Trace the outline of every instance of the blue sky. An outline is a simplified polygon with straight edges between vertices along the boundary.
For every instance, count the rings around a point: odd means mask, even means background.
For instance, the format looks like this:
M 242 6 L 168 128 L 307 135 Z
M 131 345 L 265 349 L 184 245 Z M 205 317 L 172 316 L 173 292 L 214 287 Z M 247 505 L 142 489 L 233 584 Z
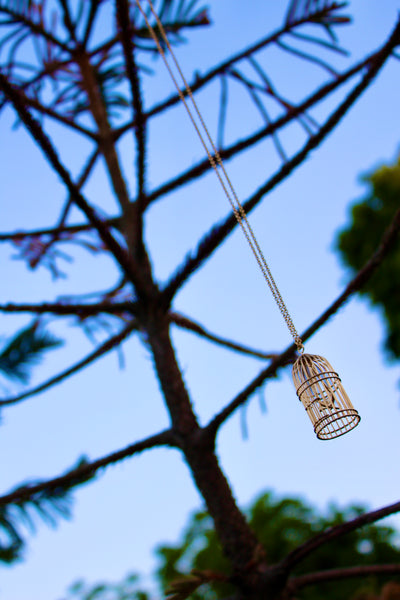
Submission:
M 302 496 L 315 504 L 361 502 L 375 508 L 398 500 L 400 406 L 398 384 L 400 369 L 386 363 L 382 351 L 383 330 L 380 315 L 360 299 L 354 299 L 305 345 L 308 352 L 325 355 L 341 376 L 346 390 L 362 417 L 361 425 L 350 434 L 328 443 L 318 441 L 293 389 L 289 370 L 267 384 L 264 394 L 268 412 L 262 416 L 256 396 L 247 409 L 248 441 L 242 439 L 239 414 L 229 421 L 218 438 L 218 452 L 222 466 L 242 507 L 264 489 Z M 251 215 L 253 227 L 300 332 L 341 292 L 347 278 L 333 249 L 335 234 L 346 223 L 350 204 L 366 192 L 358 176 L 384 162 L 394 161 L 398 151 L 399 64 L 393 58 L 341 124 L 289 179 L 275 189 Z M 75 494 L 74 519 L 52 530 L 40 525 L 29 541 L 25 560 L 9 569 L 2 567 L 0 595 L 9 600 L 61 600 L 65 588 L 77 578 L 117 580 L 130 570 L 148 574 L 154 565 L 152 550 L 158 542 L 175 542 L 191 511 L 200 507 L 202 502 L 179 455 L 175 451 L 155 450 L 111 468 Z M 94 459 L 167 427 L 168 423 L 148 351 L 137 338 L 124 345 L 126 367 L 121 372 L 115 352 L 62 385 L 3 412 L 0 442 L 2 462 L 0 481 L 3 492 L 27 479 L 52 477 L 69 468 L 82 453 Z M 219 334 L 268 351 L 279 352 L 290 343 L 288 332 L 239 230 L 179 293 L 174 307 Z M 0 230 L 7 231 L 52 225 L 66 195 L 21 127 L 11 131 L 13 115 L 5 110 L 0 121 L 2 175 L 1 180 Z M 213 174 L 151 206 L 146 219 L 146 231 L 156 275 L 164 281 L 205 230 L 230 210 L 228 205 Z M 200 72 L 282 24 L 287 3 L 251 2 L 251 12 L 238 0 L 221 0 L 209 3 L 213 26 L 187 34 L 191 41 L 176 51 L 185 73 Z M 214 346 L 186 332 L 173 329 L 173 340 L 200 421 L 206 422 L 259 372 L 263 364 Z M 15 250 L 0 246 L 1 302 L 49 301 L 63 294 L 101 289 L 117 280 L 112 261 L 73 249 L 74 264 L 64 263 L 69 278 L 53 282 L 47 270 L 27 271 L 22 262 L 10 260 Z M 181 107 L 156 120 L 149 131 L 149 189 L 203 157 L 202 150 Z M 351 51 L 351 57 L 336 59 L 340 69 L 380 46 L 389 35 L 398 16 L 399 2 L 355 1 L 349 7 L 355 23 L 340 30 L 340 43 Z M 246 197 L 281 165 L 271 143 L 263 143 L 226 165 L 241 199 Z M 297 100 L 327 75 L 293 57 L 289 60 L 274 52 L 266 63 L 268 72 L 285 94 Z M 69 342 L 62 350 L 54 352 L 35 373 L 34 383 L 39 383 L 91 351 L 93 345 L 69 320 L 49 328 Z M 238 94 L 232 103 L 226 141 L 242 135 L 252 123 L 261 125 L 244 95 Z M 49 124 L 67 166 L 74 174 L 86 148 L 62 129 Z M 113 215 L 116 209 L 105 177 L 100 168 L 85 190 L 91 201 Z M 155 65 L 156 77 L 146 79 L 145 102 L 148 107 L 174 90 L 160 63 Z M 211 132 L 215 133 L 218 91 L 213 88 L 198 97 Z M 134 190 L 132 138 L 127 136 L 120 149 L 127 179 Z M 2 335 L 8 335 L 29 320 L 25 317 L 0 317 Z M 301 144 L 300 131 L 287 128 L 282 136 L 290 154 Z M 328 106 L 324 104 L 312 114 L 322 120 Z

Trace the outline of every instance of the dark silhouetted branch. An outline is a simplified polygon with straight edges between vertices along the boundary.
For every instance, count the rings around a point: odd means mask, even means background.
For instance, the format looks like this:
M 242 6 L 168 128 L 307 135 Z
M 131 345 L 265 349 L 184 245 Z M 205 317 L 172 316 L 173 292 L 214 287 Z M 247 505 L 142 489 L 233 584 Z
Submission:
M 33 485 L 21 487 L 11 493 L 0 496 L 0 506 L 5 506 L 17 502 L 23 501 L 42 491 L 53 490 L 59 487 L 68 487 L 75 479 L 79 484 L 81 480 L 93 475 L 101 469 L 149 449 L 165 446 L 173 447 L 177 446 L 174 436 L 171 430 L 166 430 L 135 443 L 121 450 L 114 452 L 92 462 L 87 463 L 69 472 L 62 476 Z
M 89 223 L 84 224 L 70 225 L 66 226 L 45 228 L 36 230 L 0 233 L 0 242 L 5 242 L 24 239 L 27 238 L 38 237 L 46 235 L 50 235 L 59 236 L 63 234 L 72 234 L 87 231 L 92 229 L 96 229 L 93 224 Z M 106 226 L 111 228 L 114 227 L 118 227 L 122 221 L 122 217 L 113 217 L 115 218 L 105 219 L 102 223 Z
M 118 27 L 123 49 L 127 77 L 130 84 L 135 125 L 134 130 L 136 140 L 137 152 L 137 195 L 138 203 L 141 204 L 145 190 L 146 149 L 146 122 L 144 118 L 143 103 L 138 69 L 135 57 L 135 48 L 132 42 L 132 36 L 135 33 L 130 24 L 129 4 L 127 0 L 116 0 Z
M 331 528 L 306 542 L 287 555 L 281 564 L 286 569 L 291 569 L 300 562 L 323 545 L 327 544 L 331 541 L 358 529 L 368 524 L 373 523 L 385 517 L 396 513 L 400 511 L 400 502 L 395 503 L 374 511 L 369 512 L 363 515 L 345 523 Z
M 172 312 L 174 313 L 169 313 L 169 317 L 172 323 L 173 323 L 179 327 L 195 333 L 204 338 L 216 343 L 217 344 L 240 353 L 264 360 L 274 358 L 278 355 L 275 353 L 266 353 L 232 341 L 212 333 L 198 323 L 178 313 Z
M 5 304 L 0 304 L 0 312 L 9 313 L 23 313 L 25 312 L 37 314 L 43 314 L 47 313 L 68 316 L 86 317 L 103 313 L 120 315 L 124 313 L 135 314 L 135 306 L 134 302 L 123 302 L 119 303 L 101 302 L 91 304 L 87 303 L 78 304 L 56 303 L 28 304 L 15 304 L 11 303 Z

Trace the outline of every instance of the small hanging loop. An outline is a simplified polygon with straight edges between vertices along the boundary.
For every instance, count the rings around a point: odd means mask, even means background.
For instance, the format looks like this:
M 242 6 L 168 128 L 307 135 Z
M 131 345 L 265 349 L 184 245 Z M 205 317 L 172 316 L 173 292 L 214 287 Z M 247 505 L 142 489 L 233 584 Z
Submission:
M 322 440 L 331 439 L 341 436 L 357 426 L 360 420 L 359 414 L 353 406 L 342 385 L 340 378 L 326 359 L 320 356 L 307 354 L 302 354 L 294 364 L 292 373 L 297 395 L 302 403 L 313 425 L 317 437 Z
M 302 341 L 300 337 L 298 336 L 297 335 L 294 339 L 294 342 L 297 348 L 298 352 L 300 352 L 302 355 L 305 351 L 305 349 Z

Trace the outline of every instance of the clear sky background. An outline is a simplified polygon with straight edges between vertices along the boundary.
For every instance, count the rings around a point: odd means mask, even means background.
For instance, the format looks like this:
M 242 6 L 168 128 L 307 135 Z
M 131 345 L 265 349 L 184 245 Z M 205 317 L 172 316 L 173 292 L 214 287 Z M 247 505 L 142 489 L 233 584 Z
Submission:
M 262 415 L 256 395 L 247 408 L 248 441 L 242 439 L 239 413 L 230 420 L 218 438 L 218 455 L 237 499 L 243 508 L 263 489 L 299 496 L 322 508 L 332 501 L 340 503 L 359 502 L 374 508 L 399 500 L 400 368 L 386 363 L 382 350 L 383 331 L 380 315 L 365 302 L 355 298 L 305 345 L 308 352 L 325 355 L 338 372 L 363 421 L 353 432 L 332 442 L 319 442 L 296 396 L 288 369 L 264 388 L 268 414 Z M 399 148 L 400 62 L 392 59 L 342 123 L 293 175 L 270 194 L 251 216 L 251 222 L 299 331 L 307 327 L 342 290 L 347 277 L 332 246 L 337 231 L 348 221 L 349 204 L 366 192 L 358 175 L 395 159 Z M 154 568 L 153 547 L 162 542 L 175 542 L 191 511 L 203 506 L 188 471 L 177 452 L 157 449 L 114 466 L 75 494 L 74 518 L 52 530 L 39 523 L 36 534 L 30 535 L 25 560 L 11 567 L 1 567 L 0 597 L 9 600 L 61 600 L 67 585 L 82 577 L 91 582 L 121 579 L 129 570 L 147 574 Z M 124 344 L 125 369 L 120 371 L 116 352 L 51 391 L 3 411 L 0 435 L 0 483 L 2 494 L 25 480 L 53 477 L 71 467 L 82 453 L 92 460 L 169 426 L 147 349 L 136 337 Z M 278 352 L 288 345 L 290 337 L 241 234 L 238 230 L 177 296 L 175 307 L 219 334 L 268 351 Z M 22 128 L 9 130 L 15 119 L 9 109 L 1 115 L 0 230 L 5 231 L 52 226 L 66 194 Z M 147 216 L 146 233 L 157 278 L 165 280 L 200 236 L 230 209 L 212 174 L 153 205 Z M 187 74 L 204 70 L 281 25 L 287 2 L 220 0 L 209 3 L 213 26 L 188 33 L 189 42 L 176 52 Z M 186 332 L 174 329 L 173 337 L 182 369 L 201 422 L 205 423 L 258 373 L 263 363 L 214 346 Z M 97 290 L 115 283 L 117 276 L 111 260 L 68 249 L 76 261 L 62 264 L 69 278 L 53 282 L 47 270 L 27 271 L 23 262 L 10 260 L 16 250 L 0 246 L 0 302 L 50 301 L 64 294 Z M 150 190 L 204 156 L 181 106 L 154 121 L 150 131 L 149 178 Z M 339 70 L 381 45 L 393 29 L 400 6 L 395 0 L 353 0 L 349 8 L 355 23 L 340 30 L 342 45 L 351 51 L 351 57 L 335 59 Z M 244 199 L 281 165 L 270 142 L 264 142 L 227 165 L 240 197 Z M 283 93 L 297 101 L 327 77 L 322 70 L 272 51 L 266 69 Z M 69 319 L 48 326 L 69 343 L 53 353 L 35 372 L 33 383 L 39 383 L 92 350 L 92 344 Z M 238 94 L 231 106 L 226 142 L 244 134 L 250 123 L 263 124 L 244 95 Z M 74 174 L 86 149 L 72 135 L 49 123 L 48 128 L 60 145 L 61 157 Z M 116 209 L 104 175 L 99 168 L 85 190 L 88 198 L 112 215 Z M 155 63 L 156 77 L 146 79 L 145 106 L 172 94 L 172 85 L 159 62 Z M 199 95 L 199 103 L 214 134 L 217 115 L 218 87 Z M 129 134 L 121 147 L 126 176 L 133 191 L 133 141 Z M 7 336 L 29 321 L 28 317 L 0 317 L 1 334 Z M 296 127 L 284 131 L 282 137 L 290 155 L 303 141 Z M 312 113 L 322 120 L 327 104 Z

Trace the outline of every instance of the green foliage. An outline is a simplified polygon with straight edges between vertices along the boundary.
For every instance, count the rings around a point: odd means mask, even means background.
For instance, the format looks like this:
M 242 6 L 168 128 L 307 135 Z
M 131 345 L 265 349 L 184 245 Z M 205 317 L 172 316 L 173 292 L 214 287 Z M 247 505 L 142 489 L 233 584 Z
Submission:
M 272 493 L 265 493 L 255 500 L 247 514 L 250 524 L 258 536 L 266 551 L 268 562 L 273 564 L 281 560 L 291 551 L 318 533 L 355 517 L 364 512 L 363 507 L 353 506 L 341 509 L 333 505 L 329 507 L 325 514 L 318 514 L 315 509 L 298 499 L 292 498 L 276 499 Z M 300 565 L 293 575 L 328 569 L 357 565 L 395 563 L 400 561 L 400 549 L 396 547 L 397 533 L 390 527 L 371 525 L 323 546 Z M 223 556 L 214 531 L 210 517 L 204 511 L 193 515 L 183 535 L 181 543 L 174 546 L 163 546 L 156 550 L 161 563 L 157 575 L 163 589 L 167 588 L 171 581 L 178 579 L 185 573 L 189 573 L 191 569 L 208 570 L 229 575 L 228 563 Z M 327 600 L 348 599 L 360 588 L 360 580 L 349 580 L 307 588 L 298 593 L 298 598 L 305 600 L 318 600 L 322 597 Z M 215 600 L 229 596 L 234 590 L 228 585 L 219 582 L 205 585 L 189 597 L 193 600 Z M 375 578 L 371 578 L 367 583 L 372 590 L 381 583 Z
M 338 234 L 337 246 L 343 261 L 354 273 L 360 269 L 372 254 L 378 245 L 384 231 L 389 225 L 400 205 L 400 159 L 394 165 L 381 167 L 363 178 L 369 189 L 365 198 L 360 202 L 354 204 L 351 210 L 351 223 Z M 364 287 L 361 293 L 369 298 L 372 303 L 378 306 L 383 310 L 386 326 L 386 335 L 385 346 L 390 358 L 400 358 L 400 313 L 399 309 L 400 299 L 400 240 L 395 246 L 371 279 Z
M 78 476 L 68 478 L 68 483 L 60 484 L 56 486 L 48 487 L 34 493 L 26 499 L 18 499 L 18 492 L 24 491 L 28 488 L 38 484 L 38 482 L 30 482 L 18 487 L 9 493 L 16 495 L 16 500 L 4 506 L 0 506 L 0 562 L 9 564 L 22 558 L 25 547 L 25 542 L 20 529 L 26 528 L 30 533 L 35 531 L 35 521 L 38 516 L 43 522 L 52 527 L 56 526 L 59 518 L 70 518 L 72 499 L 69 491 L 74 487 L 90 480 L 92 476 Z M 78 469 L 87 463 L 86 457 L 81 457 L 73 469 Z
M 283 559 L 288 553 L 320 532 L 354 518 L 365 512 L 364 507 L 350 506 L 341 509 L 331 504 L 323 515 L 298 498 L 276 498 L 272 493 L 268 492 L 258 497 L 247 512 L 247 516 L 253 529 L 257 534 L 266 551 L 268 561 L 271 565 Z M 175 545 L 163 545 L 156 549 L 159 566 L 154 576 L 165 594 L 168 589 L 176 592 L 168 598 L 180 597 L 175 590 L 186 583 L 189 588 L 191 583 L 201 572 L 212 579 L 213 574 L 229 576 L 229 564 L 223 555 L 215 533 L 211 519 L 207 513 L 202 511 L 192 515 L 179 543 Z M 392 563 L 400 562 L 400 548 L 396 545 L 399 540 L 397 532 L 391 527 L 370 525 L 325 545 L 299 565 L 293 575 L 349 566 Z M 372 577 L 364 580 L 352 579 L 305 588 L 297 593 L 298 600 L 351 600 L 359 591 L 375 592 L 384 582 L 378 578 Z M 81 583 L 63 600 L 143 600 L 147 599 L 146 594 L 139 598 L 139 591 L 134 586 L 127 596 L 131 583 L 128 577 L 120 585 L 104 584 L 90 588 Z M 234 590 L 228 583 L 214 581 L 203 585 L 189 596 L 191 600 L 217 600 L 229 597 Z M 178 585 L 170 586 L 175 581 Z
M 47 332 L 46 333 L 37 321 L 30 325 L 19 332 L 7 343 L 0 353 L 0 370 L 7 378 L 19 381 L 24 384 L 28 383 L 30 376 L 32 367 L 40 362 L 46 351 L 60 346 L 63 342 Z

